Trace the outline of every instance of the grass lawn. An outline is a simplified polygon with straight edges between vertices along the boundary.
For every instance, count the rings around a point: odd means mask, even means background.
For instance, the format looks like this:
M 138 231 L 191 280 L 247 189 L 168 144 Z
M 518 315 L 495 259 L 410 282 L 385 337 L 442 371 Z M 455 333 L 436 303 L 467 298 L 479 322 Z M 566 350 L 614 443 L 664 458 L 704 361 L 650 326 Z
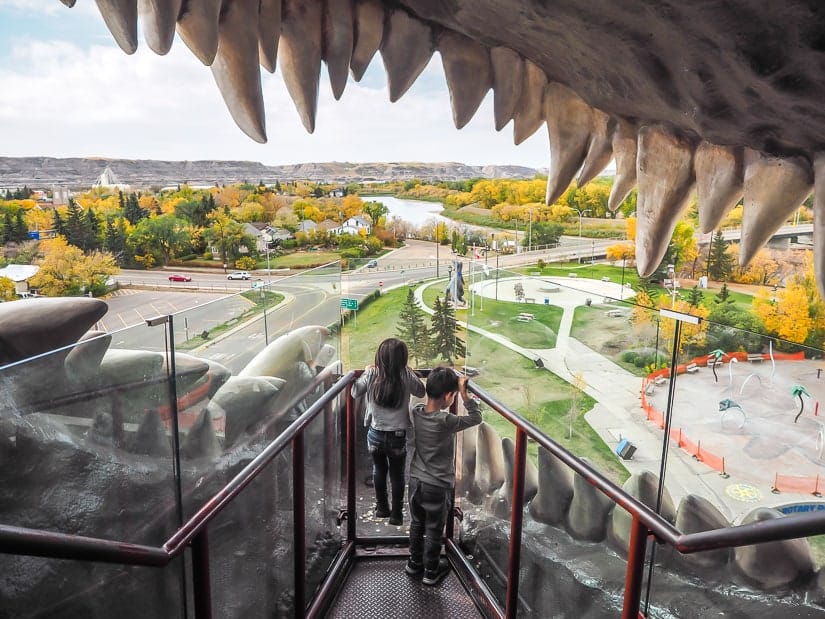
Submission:
M 267 290 L 247 290 L 240 295 L 250 302 L 250 306 L 239 316 L 225 323 L 220 324 L 208 331 L 208 338 L 197 335 L 185 341 L 176 344 L 177 350 L 191 350 L 218 336 L 263 312 L 264 308 L 271 310 L 285 299 L 283 294 Z
M 340 259 L 339 253 L 328 251 L 319 251 L 307 252 L 301 251 L 275 257 L 271 255 L 270 260 L 271 268 L 308 268 L 320 266 Z M 266 260 L 263 260 L 262 264 L 259 260 L 258 268 L 266 268 Z
M 472 379 L 479 385 L 534 423 L 549 435 L 578 456 L 586 456 L 611 479 L 620 483 L 629 476 L 616 457 L 584 420 L 583 414 L 593 406 L 593 400 L 550 372 L 536 369 L 532 361 L 488 339 L 471 334 L 469 344 L 470 354 L 466 363 L 480 368 L 480 375 Z M 351 320 L 345 327 L 342 334 L 342 356 L 346 367 L 361 367 L 372 362 L 377 344 L 383 339 L 396 335 L 397 317 L 406 295 L 406 289 L 398 289 L 388 293 L 358 312 L 357 328 Z M 515 437 L 514 429 L 508 422 L 490 410 L 485 408 L 484 419 L 503 436 Z M 570 406 L 575 408 L 572 437 L 567 439 Z M 529 452 L 535 459 L 537 446 L 533 445 Z M 435 297 L 436 291 L 431 285 L 429 292 Z M 459 336 L 467 339 L 467 334 L 460 331 Z
M 469 316 L 470 324 L 501 335 L 522 347 L 542 349 L 555 347 L 556 338 L 563 311 L 561 307 L 536 304 L 528 305 L 485 298 L 483 302 L 483 312 L 480 297 L 476 297 L 475 316 Z M 423 298 L 428 307 L 432 307 L 436 297 L 444 298 L 445 281 L 428 286 L 424 293 Z M 469 308 L 456 310 L 456 318 L 461 323 L 466 323 L 468 316 L 471 312 Z M 536 318 L 529 322 L 517 321 L 518 314 L 529 310 Z
M 646 376 L 645 370 L 622 360 L 621 352 L 638 347 L 643 339 L 640 334 L 636 332 L 626 317 L 606 317 L 606 312 L 611 309 L 619 309 L 629 315 L 632 308 L 629 304 L 624 304 L 617 302 L 609 305 L 578 306 L 575 310 L 571 332 L 571 336 L 596 351 L 606 356 L 612 361 L 637 376 Z
M 518 268 L 515 272 L 532 275 L 567 277 L 571 273 L 576 273 L 578 277 L 595 279 L 600 280 L 604 277 L 609 277 L 611 282 L 622 283 L 622 265 L 617 266 L 605 264 L 580 264 L 576 262 L 568 263 L 555 263 L 545 266 L 538 274 L 539 268 L 535 265 Z M 638 275 L 634 266 L 626 266 L 624 270 L 624 283 L 629 285 L 635 289 L 638 284 Z

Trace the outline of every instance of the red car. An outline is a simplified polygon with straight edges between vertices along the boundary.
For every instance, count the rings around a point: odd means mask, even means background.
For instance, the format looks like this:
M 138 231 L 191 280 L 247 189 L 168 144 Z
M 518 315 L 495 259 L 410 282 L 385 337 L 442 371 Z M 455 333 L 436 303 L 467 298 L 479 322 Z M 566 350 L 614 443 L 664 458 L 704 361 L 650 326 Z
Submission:
M 169 282 L 191 282 L 192 280 L 191 276 L 180 274 L 173 274 L 168 277 Z

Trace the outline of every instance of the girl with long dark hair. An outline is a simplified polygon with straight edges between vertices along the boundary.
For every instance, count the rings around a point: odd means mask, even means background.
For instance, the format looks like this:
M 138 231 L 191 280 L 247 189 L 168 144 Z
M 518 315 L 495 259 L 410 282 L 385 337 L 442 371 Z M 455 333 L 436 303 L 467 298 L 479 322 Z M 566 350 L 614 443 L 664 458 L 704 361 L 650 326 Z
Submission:
M 410 395 L 423 397 L 425 389 L 423 383 L 408 366 L 408 349 L 404 342 L 396 338 L 389 338 L 381 342 L 376 352 L 374 365 L 368 366 L 352 388 L 353 397 L 366 396 L 365 425 L 369 425 L 367 438 L 368 448 L 373 460 L 373 479 L 376 496 L 375 516 L 379 518 L 389 517 L 389 525 L 401 525 L 403 521 L 402 509 L 404 500 L 404 472 L 406 456 L 406 432 L 410 425 L 409 408 Z M 387 481 L 388 473 L 392 492 L 392 508 L 388 502 Z

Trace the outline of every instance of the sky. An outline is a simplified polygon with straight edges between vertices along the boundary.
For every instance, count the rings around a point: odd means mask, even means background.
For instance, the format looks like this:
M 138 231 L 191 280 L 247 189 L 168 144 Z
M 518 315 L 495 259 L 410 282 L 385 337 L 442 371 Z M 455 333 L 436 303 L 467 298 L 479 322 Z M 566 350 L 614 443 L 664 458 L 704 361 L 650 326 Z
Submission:
M 268 165 L 308 162 L 452 161 L 475 165 L 504 164 L 547 168 L 550 153 L 544 127 L 518 147 L 512 144 L 512 123 L 497 133 L 494 128 L 491 90 L 471 122 L 459 132 L 452 123 L 448 93 L 438 52 L 414 85 L 397 104 L 389 102 L 383 65 L 377 53 L 360 84 L 350 80 L 340 101 L 334 101 L 325 71 L 323 67 L 315 134 L 306 134 L 278 71 L 274 75 L 262 70 L 268 144 L 258 145 L 239 130 L 226 109 L 211 74 L 177 36 L 170 54 L 157 57 L 140 38 L 138 51 L 131 57 L 120 50 L 107 30 L 93 0 L 81 0 L 70 10 L 58 0 L 0 0 L 0 156 L 104 157 L 109 158 L 179 160 L 217 159 L 259 161 Z

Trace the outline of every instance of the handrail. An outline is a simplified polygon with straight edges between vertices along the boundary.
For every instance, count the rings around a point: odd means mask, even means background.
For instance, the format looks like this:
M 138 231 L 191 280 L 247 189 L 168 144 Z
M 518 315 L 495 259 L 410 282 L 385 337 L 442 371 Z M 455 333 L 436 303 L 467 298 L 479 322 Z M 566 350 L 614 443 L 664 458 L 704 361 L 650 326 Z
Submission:
M 602 475 L 599 471 L 565 449 L 552 439 L 543 434 L 536 426 L 513 411 L 471 380 L 467 389 L 543 447 L 632 515 L 637 516 L 642 524 L 661 542 L 672 546 L 681 553 L 686 554 L 707 550 L 736 547 L 765 542 L 791 539 L 825 533 L 825 514 L 816 512 L 790 515 L 780 518 L 692 533 L 683 533 L 649 507 Z
M 80 559 L 114 563 L 162 567 L 180 554 L 193 538 L 204 531 L 207 526 L 235 496 L 257 477 L 259 473 L 313 421 L 336 396 L 355 380 L 356 371 L 351 371 L 339 378 L 331 387 L 204 505 L 160 547 L 133 544 L 126 542 L 79 536 L 0 524 L 0 552 L 69 559 Z M 322 371 L 311 384 L 316 386 L 331 375 Z

